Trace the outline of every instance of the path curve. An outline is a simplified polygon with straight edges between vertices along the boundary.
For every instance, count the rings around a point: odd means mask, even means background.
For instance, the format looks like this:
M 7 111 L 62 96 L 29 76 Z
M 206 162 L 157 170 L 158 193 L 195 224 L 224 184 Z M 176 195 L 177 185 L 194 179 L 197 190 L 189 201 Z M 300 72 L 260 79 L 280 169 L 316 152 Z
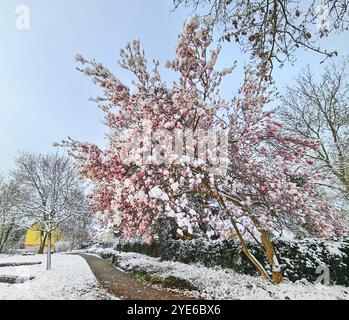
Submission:
M 136 279 L 130 275 L 119 270 L 112 264 L 110 260 L 104 260 L 92 255 L 84 254 L 78 254 L 85 259 L 101 286 L 108 292 L 123 300 L 190 300 L 194 299 L 173 292 L 157 289 L 148 284 Z

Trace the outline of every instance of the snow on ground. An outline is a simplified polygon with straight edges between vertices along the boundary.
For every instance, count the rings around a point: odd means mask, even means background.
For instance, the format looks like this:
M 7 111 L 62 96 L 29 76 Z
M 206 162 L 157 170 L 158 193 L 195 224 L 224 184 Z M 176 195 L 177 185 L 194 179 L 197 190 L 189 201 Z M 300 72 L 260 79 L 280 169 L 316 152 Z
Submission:
M 215 299 L 268 300 L 272 299 L 281 300 L 289 299 L 294 300 L 349 300 L 349 288 L 338 286 L 325 286 L 321 284 L 313 284 L 303 280 L 296 283 L 285 281 L 279 285 L 275 285 L 256 277 L 238 274 L 232 270 L 219 268 L 208 268 L 201 265 L 191 265 L 170 261 L 161 261 L 157 258 L 152 258 L 144 255 L 133 253 L 117 253 L 120 258 L 119 266 L 126 271 L 144 270 L 156 277 L 165 278 L 169 276 L 173 276 L 190 281 L 194 286 L 198 288 L 197 292 L 190 293 L 196 295 L 209 299 Z
M 23 256 L 19 255 L 11 256 L 0 255 L 0 263 L 9 262 L 43 262 L 39 265 L 12 267 L 4 267 L 0 268 L 0 275 L 13 275 L 25 277 L 35 276 L 34 280 L 28 281 L 22 284 L 8 284 L 0 283 L 0 300 L 83 300 L 106 299 L 113 298 L 101 288 L 85 260 L 81 257 L 76 255 L 60 254 L 52 254 L 52 270 L 46 271 L 46 255 Z

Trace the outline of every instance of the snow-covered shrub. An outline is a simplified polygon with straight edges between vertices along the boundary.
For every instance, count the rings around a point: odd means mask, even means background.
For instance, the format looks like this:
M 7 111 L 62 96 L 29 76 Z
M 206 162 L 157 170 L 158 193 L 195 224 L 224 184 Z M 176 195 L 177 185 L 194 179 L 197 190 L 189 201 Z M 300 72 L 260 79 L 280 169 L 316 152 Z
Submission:
M 293 281 L 296 281 L 302 278 L 305 278 L 310 281 L 315 281 L 320 274 L 316 271 L 320 267 L 328 267 L 331 284 L 335 284 L 349 286 L 349 237 L 344 238 L 335 238 L 326 241 L 317 239 L 309 239 L 288 241 L 278 240 L 275 243 L 276 250 L 283 266 L 287 278 Z
M 326 241 L 315 239 L 293 240 L 283 240 L 277 239 L 273 241 L 274 246 L 286 278 L 294 282 L 303 279 L 314 282 L 319 275 L 316 271 L 318 267 L 324 266 L 329 268 L 331 284 L 344 285 L 349 287 L 349 238 L 338 238 Z M 207 241 L 203 239 L 187 240 L 177 240 L 169 239 L 166 241 L 155 241 L 151 247 L 139 241 L 117 246 L 117 250 L 125 252 L 134 252 L 149 255 L 153 257 L 159 257 L 164 260 L 176 261 L 189 264 L 200 263 L 208 267 L 220 266 L 224 268 L 232 269 L 237 272 L 250 275 L 258 275 L 255 269 L 242 252 L 239 244 L 233 240 L 225 240 Z M 268 264 L 260 247 L 252 243 L 249 243 L 249 248 L 252 253 L 262 261 L 268 271 Z
M 85 250 L 84 252 L 97 255 L 101 257 L 103 259 L 111 259 L 117 253 L 114 249 L 110 248 L 106 248 L 102 247 L 99 245 L 95 245 Z
M 317 283 L 313 284 L 305 280 L 300 281 L 293 283 L 287 280 L 277 286 L 258 277 L 254 277 L 247 275 L 242 275 L 231 270 L 218 267 L 208 268 L 198 264 L 194 264 L 190 265 L 178 262 L 168 261 L 162 261 L 158 258 L 154 258 L 135 253 L 119 253 L 115 255 L 116 265 L 127 272 L 149 283 L 159 284 L 163 287 L 178 288 L 187 296 L 193 296 L 200 299 L 217 300 L 224 300 L 228 299 L 237 300 L 267 300 L 271 299 L 276 300 L 315 300 L 323 300 L 327 299 L 336 300 L 347 300 L 349 297 L 349 291 L 346 287 L 336 286 L 326 287 Z
M 152 243 L 151 245 L 146 244 L 145 242 L 141 240 L 133 241 L 128 242 L 124 244 L 118 244 L 116 248 L 120 251 L 129 252 L 135 252 L 143 254 L 148 256 L 155 257 L 161 257 L 163 253 L 162 252 L 162 248 L 159 240 L 155 239 Z

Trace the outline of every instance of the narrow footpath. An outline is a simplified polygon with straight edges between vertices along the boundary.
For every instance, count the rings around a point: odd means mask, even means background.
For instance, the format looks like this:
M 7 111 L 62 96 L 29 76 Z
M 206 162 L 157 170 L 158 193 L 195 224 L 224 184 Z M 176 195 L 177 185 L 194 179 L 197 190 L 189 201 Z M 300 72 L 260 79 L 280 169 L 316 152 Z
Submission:
M 85 259 L 103 289 L 104 289 L 111 294 L 123 300 L 194 300 L 191 298 L 172 292 L 155 288 L 119 270 L 112 264 L 110 260 L 104 260 L 94 256 L 86 254 L 78 254 Z

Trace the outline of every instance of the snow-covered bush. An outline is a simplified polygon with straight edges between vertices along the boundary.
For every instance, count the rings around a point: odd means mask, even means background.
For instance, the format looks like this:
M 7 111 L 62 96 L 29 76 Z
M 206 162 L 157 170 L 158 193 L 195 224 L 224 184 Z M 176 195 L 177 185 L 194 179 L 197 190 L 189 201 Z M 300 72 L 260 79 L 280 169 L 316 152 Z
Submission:
M 112 248 L 106 248 L 99 245 L 95 245 L 85 250 L 84 251 L 84 252 L 97 255 L 101 257 L 103 259 L 110 259 L 118 252 Z
M 162 261 L 158 258 L 154 258 L 135 253 L 118 253 L 115 260 L 117 266 L 134 276 L 153 284 L 160 285 L 165 288 L 178 289 L 187 296 L 193 296 L 199 298 L 219 300 L 231 299 L 234 300 L 267 300 L 271 299 L 276 300 L 307 300 L 311 299 L 322 300 L 326 299 L 337 300 L 347 300 L 349 297 L 349 290 L 342 286 L 334 286 L 326 287 L 318 283 L 313 284 L 305 280 L 299 281 L 295 283 L 286 280 L 280 285 L 276 286 L 259 278 L 247 275 L 242 275 L 230 270 L 218 267 L 210 268 L 198 264 L 190 265 L 178 262 L 168 261 Z
M 314 282 L 320 274 L 316 272 L 319 267 L 329 267 L 330 284 L 349 286 L 349 238 L 337 238 L 330 240 L 309 239 L 299 240 L 285 240 L 277 239 L 273 241 L 275 250 L 278 255 L 285 278 L 295 282 L 302 279 Z M 208 241 L 204 239 L 186 240 L 176 240 L 170 239 L 166 241 L 155 241 L 150 247 L 144 242 L 139 241 L 117 246 L 116 249 L 125 252 L 134 252 L 148 255 L 154 257 L 159 257 L 163 260 L 175 261 L 190 264 L 200 263 L 208 267 L 213 267 L 218 266 L 236 271 L 243 274 L 257 275 L 256 270 L 243 253 L 238 242 L 231 240 L 222 240 Z M 263 264 L 268 271 L 269 267 L 263 252 L 260 247 L 251 242 L 248 243 L 249 249 Z

